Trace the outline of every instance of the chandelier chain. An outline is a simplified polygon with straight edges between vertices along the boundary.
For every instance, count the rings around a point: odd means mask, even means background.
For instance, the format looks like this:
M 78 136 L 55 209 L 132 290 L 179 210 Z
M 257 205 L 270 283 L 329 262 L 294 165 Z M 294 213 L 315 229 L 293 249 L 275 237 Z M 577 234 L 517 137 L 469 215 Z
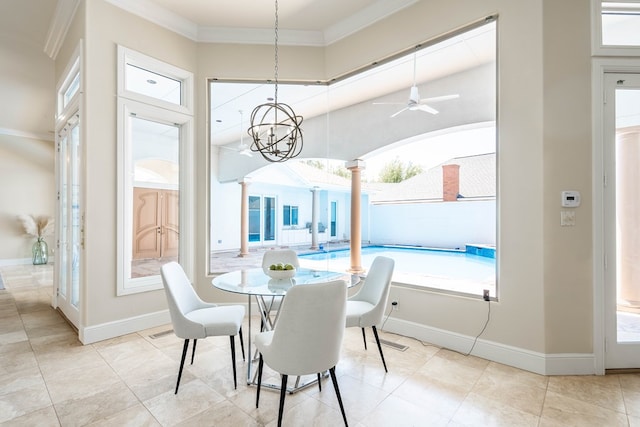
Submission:
M 278 25 L 279 21 L 278 16 L 278 1 L 276 0 L 275 1 L 275 58 L 274 75 L 275 83 L 274 92 L 275 90 L 274 99 L 275 103 L 278 104 L 278 73 L 279 69 L 278 64 Z

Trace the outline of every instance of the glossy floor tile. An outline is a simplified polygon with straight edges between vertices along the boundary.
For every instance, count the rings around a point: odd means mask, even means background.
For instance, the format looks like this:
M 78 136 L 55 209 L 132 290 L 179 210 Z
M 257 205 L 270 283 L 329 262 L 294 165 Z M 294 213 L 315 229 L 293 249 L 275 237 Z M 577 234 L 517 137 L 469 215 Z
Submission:
M 255 408 L 255 387 L 246 384 L 246 368 L 237 345 L 238 387 L 234 390 L 228 338 L 217 337 L 199 341 L 194 364 L 185 367 L 178 396 L 174 392 L 182 343 L 167 325 L 85 346 L 79 342 L 74 331 L 51 306 L 52 278 L 50 266 L 2 266 L 0 271 L 7 290 L 0 290 L 0 426 L 276 426 L 279 394 L 263 388 L 259 408 Z M 382 331 L 382 338 L 407 345 L 406 351 L 384 346 L 389 372 L 385 373 L 370 330 L 368 350 L 364 350 L 360 329 L 346 329 L 341 360 L 336 371 L 349 424 L 356 427 L 401 426 L 640 426 L 640 374 L 596 376 L 542 376 Z M 340 426 L 342 419 L 331 379 L 323 379 L 321 392 L 315 385 L 286 396 L 284 426 Z M 266 369 L 264 381 L 279 382 L 277 374 Z

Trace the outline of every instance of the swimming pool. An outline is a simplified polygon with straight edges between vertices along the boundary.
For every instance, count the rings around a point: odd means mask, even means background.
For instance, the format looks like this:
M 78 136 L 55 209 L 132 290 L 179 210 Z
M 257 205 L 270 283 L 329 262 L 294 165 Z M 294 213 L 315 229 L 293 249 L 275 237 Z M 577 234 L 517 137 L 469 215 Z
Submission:
M 375 256 L 385 256 L 395 259 L 395 267 L 394 272 L 403 274 L 479 282 L 495 282 L 495 259 L 488 257 L 457 251 L 438 250 L 417 248 L 410 248 L 386 246 L 371 246 L 362 248 L 361 262 L 364 269 L 368 271 Z M 337 250 L 320 253 L 306 254 L 300 254 L 299 258 L 302 266 L 313 268 L 327 268 L 333 270 L 344 270 L 350 268 L 350 250 Z

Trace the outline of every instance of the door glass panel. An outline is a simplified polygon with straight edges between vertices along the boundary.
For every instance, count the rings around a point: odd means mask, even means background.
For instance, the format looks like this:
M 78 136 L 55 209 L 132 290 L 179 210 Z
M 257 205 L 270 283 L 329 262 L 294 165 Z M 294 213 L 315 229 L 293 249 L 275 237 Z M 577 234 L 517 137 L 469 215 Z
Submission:
M 617 308 L 617 342 L 640 342 L 640 186 L 636 183 L 640 182 L 640 89 L 617 89 L 615 97 L 616 113 L 615 171 L 616 175 L 616 220 L 617 272 L 616 276 Z
M 256 196 L 249 196 L 249 234 L 248 238 L 249 242 L 258 242 L 261 240 L 260 225 L 260 197 Z
M 68 179 L 69 159 L 67 145 L 69 139 L 67 134 L 60 139 L 59 171 L 60 187 L 60 205 L 59 220 L 60 224 L 59 245 L 59 257 L 60 261 L 58 266 L 59 272 L 59 286 L 58 291 L 61 298 L 66 300 L 67 290 L 67 269 L 69 246 L 68 232 L 69 228 L 68 223 L 68 190 L 69 186 Z
M 264 241 L 271 241 L 275 240 L 275 197 L 264 197 Z
M 177 125 L 161 123 L 137 117 L 132 117 L 131 127 L 132 131 L 132 172 L 133 178 L 131 195 L 132 199 L 131 262 L 131 278 L 136 278 L 159 275 L 161 265 L 167 262 L 178 260 L 179 238 L 179 161 L 180 129 Z
M 70 263 L 68 269 L 70 273 L 69 284 L 71 297 L 70 298 L 70 304 L 77 308 L 79 301 L 80 267 L 82 221 L 80 210 L 80 143 L 79 126 L 74 126 L 71 131 L 69 144 L 70 152 L 71 164 L 69 168 L 70 176 L 70 216 L 71 228 L 70 232 L 71 238 L 71 244 Z
M 336 237 L 337 235 L 337 202 L 333 201 L 331 203 L 331 208 L 330 229 L 330 233 L 331 237 Z

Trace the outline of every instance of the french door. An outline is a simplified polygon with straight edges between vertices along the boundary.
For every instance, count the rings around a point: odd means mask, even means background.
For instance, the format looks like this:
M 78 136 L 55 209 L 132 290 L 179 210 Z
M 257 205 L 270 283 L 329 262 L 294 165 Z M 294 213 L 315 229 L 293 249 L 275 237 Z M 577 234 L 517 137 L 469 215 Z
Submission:
M 276 225 L 276 204 L 275 197 L 265 196 L 249 196 L 249 242 L 254 243 L 270 243 L 275 241 Z
M 82 233 L 83 220 L 81 206 L 81 152 L 79 119 L 75 115 L 63 128 L 58 136 L 57 158 L 58 200 L 58 244 L 57 257 L 55 265 L 57 278 L 56 285 L 55 304 L 74 326 L 78 327 L 79 319 L 80 284 L 80 269 L 83 246 Z
M 605 285 L 605 369 L 640 368 L 640 161 L 640 74 L 621 74 L 607 73 L 605 77 L 604 132 L 604 169 L 605 173 L 604 208 Z

